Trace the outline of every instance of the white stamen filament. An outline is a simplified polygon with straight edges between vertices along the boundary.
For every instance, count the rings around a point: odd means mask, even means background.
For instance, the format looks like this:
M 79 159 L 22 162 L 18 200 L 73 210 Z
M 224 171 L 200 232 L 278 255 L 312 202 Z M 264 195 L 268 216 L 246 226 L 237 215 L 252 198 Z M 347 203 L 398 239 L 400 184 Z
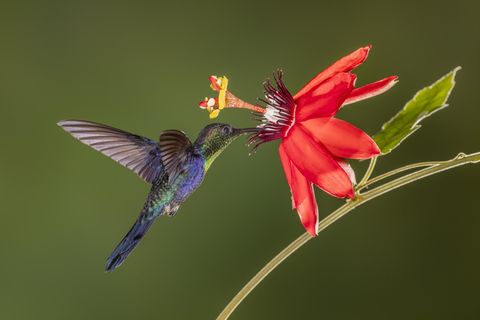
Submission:
M 268 106 L 266 109 L 266 111 L 264 114 L 265 119 L 270 122 L 275 123 L 280 119 L 279 111 L 276 109 L 272 107 Z

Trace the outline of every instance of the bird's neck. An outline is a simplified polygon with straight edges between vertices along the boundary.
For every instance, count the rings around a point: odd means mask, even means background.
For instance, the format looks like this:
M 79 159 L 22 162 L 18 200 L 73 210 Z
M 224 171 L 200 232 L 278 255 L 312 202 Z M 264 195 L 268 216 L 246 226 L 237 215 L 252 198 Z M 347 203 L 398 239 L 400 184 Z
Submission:
M 204 161 L 204 168 L 205 172 L 209 169 L 211 165 L 214 161 L 223 151 L 226 147 L 216 145 L 208 143 L 204 143 L 204 144 L 195 145 L 195 147 L 196 153 L 200 155 Z

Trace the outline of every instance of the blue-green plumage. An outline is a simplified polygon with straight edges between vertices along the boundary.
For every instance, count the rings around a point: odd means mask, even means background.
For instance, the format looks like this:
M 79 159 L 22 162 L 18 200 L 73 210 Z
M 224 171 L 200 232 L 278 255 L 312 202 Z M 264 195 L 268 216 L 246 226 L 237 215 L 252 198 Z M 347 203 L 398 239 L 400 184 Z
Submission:
M 174 216 L 182 203 L 200 186 L 211 164 L 232 141 L 242 134 L 253 132 L 257 129 L 236 129 L 226 124 L 212 124 L 204 128 L 195 142 L 191 143 L 183 132 L 176 130 L 168 130 L 161 133 L 159 142 L 104 125 L 91 122 L 76 120 L 64 120 L 57 124 L 82 142 L 101 152 L 136 173 L 152 186 L 138 218 L 133 226 L 114 250 L 107 261 L 106 270 L 111 272 L 124 261 L 143 237 L 157 217 L 163 215 Z

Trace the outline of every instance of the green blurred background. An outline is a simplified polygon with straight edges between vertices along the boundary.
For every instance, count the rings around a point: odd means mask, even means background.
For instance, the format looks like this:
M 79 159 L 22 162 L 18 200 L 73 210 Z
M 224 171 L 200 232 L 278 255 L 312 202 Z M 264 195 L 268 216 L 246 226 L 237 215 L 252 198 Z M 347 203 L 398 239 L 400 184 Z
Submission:
M 269 1 L 233 1 L 111 1 L 2 1 L 0 8 L 0 95 L 2 152 L 0 170 L 0 319 L 213 319 L 240 287 L 279 251 L 304 231 L 295 213 L 290 210 L 289 194 L 274 143 L 266 145 L 250 158 L 243 141 L 237 141 L 216 162 L 202 187 L 187 201 L 174 219 L 161 218 L 123 267 L 108 275 L 102 270 L 107 256 L 133 223 L 149 187 L 129 171 L 78 142 L 55 125 L 59 119 L 78 118 L 105 123 L 154 138 L 162 129 L 179 128 L 192 137 L 210 120 L 195 104 L 206 95 L 212 95 L 206 78 L 211 74 L 228 75 L 232 91 L 251 101 L 262 95 L 261 82 L 279 67 L 285 69 L 287 86 L 294 92 L 329 63 L 362 45 L 375 45 L 367 62 L 357 71 L 361 85 L 395 73 L 402 81 L 386 94 L 346 108 L 338 115 L 372 134 L 418 90 L 460 64 L 462 68 L 449 108 L 424 121 L 424 127 L 393 153 L 378 161 L 378 173 L 412 162 L 452 158 L 458 151 L 471 152 L 480 150 L 478 90 L 480 5 L 475 1 Z M 231 319 L 479 319 L 480 220 L 478 202 L 480 167 L 467 165 L 403 188 L 365 205 L 324 232 L 281 265 L 245 300 Z M 222 113 L 218 120 L 243 127 L 252 124 L 248 112 L 231 111 Z M 322 217 L 342 203 L 317 192 Z M 367 163 L 354 164 L 360 177 Z

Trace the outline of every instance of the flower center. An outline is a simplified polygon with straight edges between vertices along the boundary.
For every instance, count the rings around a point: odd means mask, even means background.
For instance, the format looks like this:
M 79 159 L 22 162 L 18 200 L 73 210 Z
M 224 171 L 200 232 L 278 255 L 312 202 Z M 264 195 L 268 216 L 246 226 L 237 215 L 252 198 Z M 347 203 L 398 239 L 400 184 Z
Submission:
M 268 81 L 264 82 L 265 94 L 265 99 L 260 100 L 266 104 L 266 111 L 261 119 L 262 123 L 257 126 L 260 130 L 250 138 L 250 143 L 254 144 L 254 150 L 263 143 L 274 140 L 283 138 L 287 136 L 291 128 L 295 122 L 295 114 L 296 106 L 293 98 L 283 82 L 283 72 L 279 69 L 274 75 L 275 85 Z

